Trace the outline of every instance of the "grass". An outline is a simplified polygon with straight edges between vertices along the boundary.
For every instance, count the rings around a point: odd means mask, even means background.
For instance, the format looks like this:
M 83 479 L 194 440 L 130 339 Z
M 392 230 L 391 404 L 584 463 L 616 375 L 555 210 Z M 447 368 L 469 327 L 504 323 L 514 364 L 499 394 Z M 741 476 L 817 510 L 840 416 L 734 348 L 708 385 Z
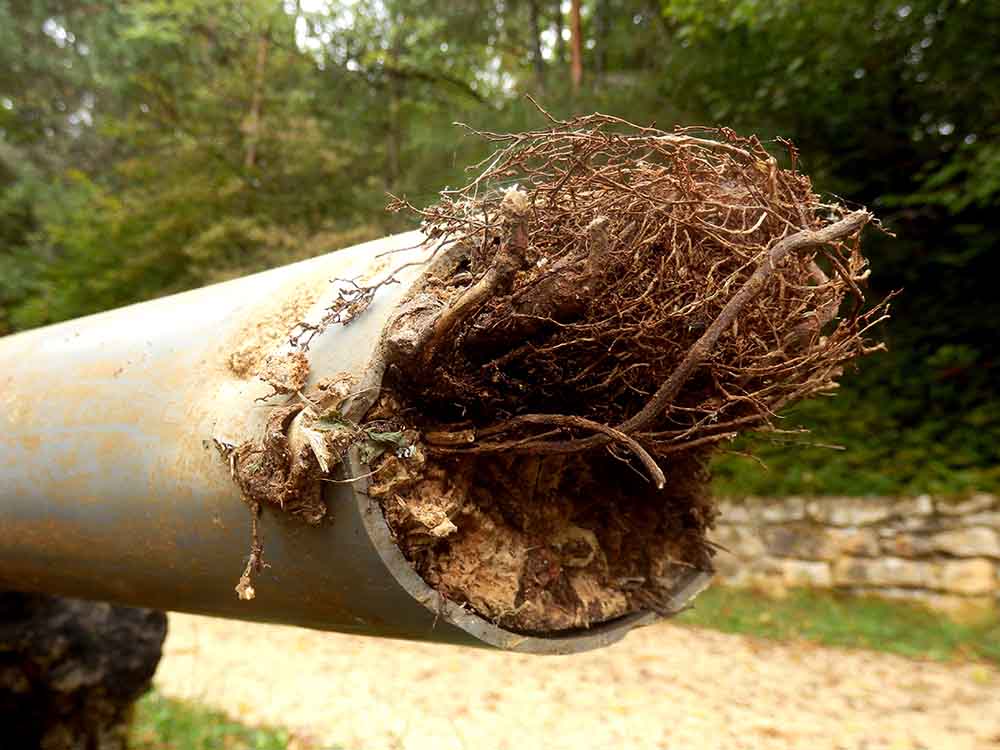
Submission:
M 962 624 L 922 607 L 905 603 L 816 591 L 794 590 L 785 598 L 775 599 L 756 592 L 715 586 L 701 594 L 695 602 L 695 607 L 679 616 L 677 622 L 688 625 L 779 640 L 803 639 L 825 645 L 886 651 L 909 657 L 949 660 L 956 659 L 989 661 L 1000 666 L 1000 620 L 975 624 Z
M 223 714 L 187 702 L 166 698 L 152 691 L 137 702 L 130 741 L 130 750 L 286 750 L 289 743 L 289 733 L 279 729 L 252 729 L 230 719 Z

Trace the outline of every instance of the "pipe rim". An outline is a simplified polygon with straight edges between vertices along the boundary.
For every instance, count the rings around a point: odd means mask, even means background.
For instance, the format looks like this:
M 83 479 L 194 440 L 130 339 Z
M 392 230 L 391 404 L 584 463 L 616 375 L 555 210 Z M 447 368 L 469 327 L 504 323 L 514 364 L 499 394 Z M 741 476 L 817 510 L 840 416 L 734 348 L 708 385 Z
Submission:
M 500 649 L 533 654 L 569 654 L 601 648 L 619 641 L 634 628 L 647 626 L 668 619 L 668 615 L 647 611 L 637 612 L 595 625 L 588 629 L 579 629 L 546 635 L 529 635 L 505 629 L 443 596 L 424 581 L 399 549 L 385 520 L 380 505 L 367 494 L 369 483 L 366 475 L 371 469 L 360 460 L 357 448 L 352 448 L 348 456 L 347 466 L 352 476 L 365 477 L 351 484 L 359 514 L 375 550 L 397 583 L 412 597 L 435 615 L 459 628 L 483 643 Z M 709 584 L 712 575 L 703 571 L 691 571 L 674 592 L 672 616 L 682 612 L 688 603 Z

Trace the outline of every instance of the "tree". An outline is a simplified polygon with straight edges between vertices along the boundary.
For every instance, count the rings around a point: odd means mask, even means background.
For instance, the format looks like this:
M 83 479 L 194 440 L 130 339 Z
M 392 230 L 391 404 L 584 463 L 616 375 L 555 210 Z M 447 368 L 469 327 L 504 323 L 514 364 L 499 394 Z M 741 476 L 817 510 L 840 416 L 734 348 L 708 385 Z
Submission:
M 405 226 L 382 211 L 387 189 L 423 204 L 464 179 L 462 167 L 485 156 L 489 146 L 453 128 L 455 120 L 494 131 L 537 128 L 540 116 L 520 93 L 537 91 L 546 68 L 560 70 L 570 55 L 569 86 L 546 86 L 542 102 L 556 117 L 600 109 L 644 124 L 705 123 L 794 139 L 818 188 L 873 207 L 898 237 L 871 241 L 876 292 L 904 287 L 889 334 L 894 353 L 873 361 L 855 381 L 885 404 L 876 423 L 853 389 L 807 416 L 806 422 L 844 425 L 841 442 L 859 445 L 875 430 L 919 458 L 895 460 L 892 450 L 870 462 L 883 475 L 918 462 L 947 478 L 984 464 L 1000 434 L 996 369 L 1000 353 L 990 320 L 1000 312 L 992 284 L 992 254 L 1000 236 L 995 214 L 1000 198 L 1000 92 L 986 83 L 1000 78 L 993 29 L 1000 27 L 997 4 L 939 0 L 803 3 L 798 0 L 595 0 L 502 2 L 395 0 L 372 4 L 332 0 L 311 11 L 286 0 L 135 0 L 0 0 L 0 333 L 49 322 L 287 261 Z M 840 458 L 826 454 L 814 460 L 847 476 Z M 569 53 L 563 38 L 564 9 L 569 13 Z
M 580 0 L 572 0 L 570 16 L 571 36 L 571 78 L 574 92 L 579 91 L 583 79 L 582 45 L 581 4 Z
M 554 9 L 553 11 L 555 31 L 555 57 L 556 61 L 560 66 L 566 63 L 566 48 L 564 34 L 564 16 L 562 8 L 562 0 L 553 0 Z
M 677 44 L 667 62 L 683 107 L 739 128 L 788 136 L 798 144 L 819 188 L 874 207 L 897 238 L 873 238 L 873 285 L 879 294 L 902 287 L 889 332 L 892 354 L 871 361 L 846 395 L 824 406 L 809 406 L 806 422 L 826 421 L 825 433 L 856 447 L 853 456 L 816 458 L 847 476 L 862 470 L 871 487 L 901 486 L 919 473 L 924 489 L 938 487 L 968 487 L 987 480 L 972 467 L 992 465 L 1000 419 L 996 372 L 1000 349 L 992 324 L 1000 313 L 1000 299 L 993 288 L 993 257 L 1000 234 L 995 212 L 1000 200 L 998 129 L 1000 94 L 980 84 L 1000 77 L 1000 62 L 993 52 L 1000 11 L 996 4 L 915 0 L 904 5 L 876 0 L 805 5 L 789 0 L 777 3 L 743 0 L 733 3 L 668 0 L 662 7 Z M 874 435 L 879 451 L 865 450 Z M 844 465 L 861 455 L 862 466 Z
M 535 74 L 540 86 L 543 81 L 545 72 L 545 65 L 542 52 L 540 10 L 539 4 L 539 0 L 528 0 L 532 53 L 532 60 Z

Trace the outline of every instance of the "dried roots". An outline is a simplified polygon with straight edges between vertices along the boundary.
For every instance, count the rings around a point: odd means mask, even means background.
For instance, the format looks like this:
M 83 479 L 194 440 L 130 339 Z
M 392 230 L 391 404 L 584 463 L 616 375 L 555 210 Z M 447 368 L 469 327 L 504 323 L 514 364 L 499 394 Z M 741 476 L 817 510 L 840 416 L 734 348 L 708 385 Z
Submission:
M 429 239 L 458 251 L 438 262 L 408 316 L 404 347 L 390 330 L 387 383 L 410 424 L 422 430 L 427 459 L 419 472 L 385 468 L 387 478 L 372 486 L 403 549 L 428 583 L 516 631 L 543 632 L 581 627 L 642 609 L 670 612 L 687 569 L 710 571 L 713 551 L 704 536 L 713 519 L 705 469 L 711 450 L 745 430 L 776 429 L 776 412 L 794 401 L 832 390 L 845 363 L 879 348 L 864 337 L 885 315 L 885 304 L 864 310 L 861 287 L 869 273 L 858 242 L 872 215 L 821 201 L 795 167 L 796 151 L 784 141 L 793 168 L 784 170 L 759 142 L 724 129 L 664 132 L 595 113 L 523 134 L 479 133 L 499 146 L 475 181 L 424 210 L 397 199 L 391 207 L 417 212 Z M 855 302 L 838 318 L 848 296 Z
M 607 446 L 617 453 L 632 453 L 659 487 L 668 480 L 657 467 L 658 458 L 727 440 L 740 431 L 773 427 L 776 412 L 794 401 L 833 389 L 845 363 L 879 348 L 864 337 L 885 315 L 884 304 L 864 311 L 861 287 L 869 272 L 858 239 L 871 214 L 820 201 L 803 174 L 781 167 L 756 138 L 741 138 L 731 131 L 682 129 L 672 133 L 634 126 L 612 117 L 593 114 L 520 135 L 481 134 L 501 146 L 479 177 L 463 190 L 443 192 L 440 203 L 420 211 L 398 200 L 393 207 L 417 210 L 429 238 L 466 247 L 466 260 L 456 271 L 470 280 L 451 295 L 420 350 L 400 368 L 399 390 L 433 420 L 439 452 L 571 453 Z M 454 445 L 454 432 L 472 428 L 475 439 Z M 836 319 L 847 296 L 855 300 L 848 314 Z M 794 166 L 796 151 L 785 143 Z
M 419 437 L 407 453 L 386 453 L 374 462 L 371 495 L 379 500 L 400 546 L 431 586 L 510 628 L 536 633 L 576 628 L 644 609 L 676 611 L 678 593 L 691 585 L 690 571 L 710 571 L 713 551 L 704 536 L 713 519 L 705 468 L 712 450 L 742 431 L 776 429 L 777 412 L 795 401 L 832 390 L 846 363 L 880 348 L 865 337 L 886 316 L 886 302 L 865 309 L 862 287 L 868 274 L 859 236 L 873 216 L 820 200 L 796 166 L 796 151 L 783 140 L 792 168 L 782 168 L 758 140 L 725 130 L 679 129 L 671 134 L 595 113 L 522 134 L 478 133 L 498 146 L 472 183 L 423 210 L 396 198 L 391 208 L 416 212 L 436 252 L 420 286 L 408 296 L 386 334 L 383 395 L 368 418 L 393 421 Z M 329 310 L 323 325 L 351 322 L 391 276 L 375 285 L 349 289 Z M 323 326 L 300 326 L 292 341 L 304 347 Z

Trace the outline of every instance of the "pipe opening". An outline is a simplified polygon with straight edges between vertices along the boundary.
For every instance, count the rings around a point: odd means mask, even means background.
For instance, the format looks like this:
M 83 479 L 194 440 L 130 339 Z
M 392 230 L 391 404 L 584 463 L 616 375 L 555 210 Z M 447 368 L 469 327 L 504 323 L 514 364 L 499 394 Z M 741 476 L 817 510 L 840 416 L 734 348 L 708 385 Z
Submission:
M 485 454 L 442 455 L 425 445 L 417 445 L 407 458 L 387 452 L 371 463 L 368 495 L 378 502 L 399 549 L 424 581 L 448 600 L 462 605 L 504 629 L 528 635 L 546 635 L 587 628 L 645 610 L 671 615 L 686 602 L 677 598 L 695 572 L 712 573 L 711 549 L 704 537 L 713 515 L 703 454 L 684 454 L 664 463 L 664 470 L 674 479 L 661 491 L 609 451 L 567 455 Z M 386 398 L 368 417 L 384 420 Z

